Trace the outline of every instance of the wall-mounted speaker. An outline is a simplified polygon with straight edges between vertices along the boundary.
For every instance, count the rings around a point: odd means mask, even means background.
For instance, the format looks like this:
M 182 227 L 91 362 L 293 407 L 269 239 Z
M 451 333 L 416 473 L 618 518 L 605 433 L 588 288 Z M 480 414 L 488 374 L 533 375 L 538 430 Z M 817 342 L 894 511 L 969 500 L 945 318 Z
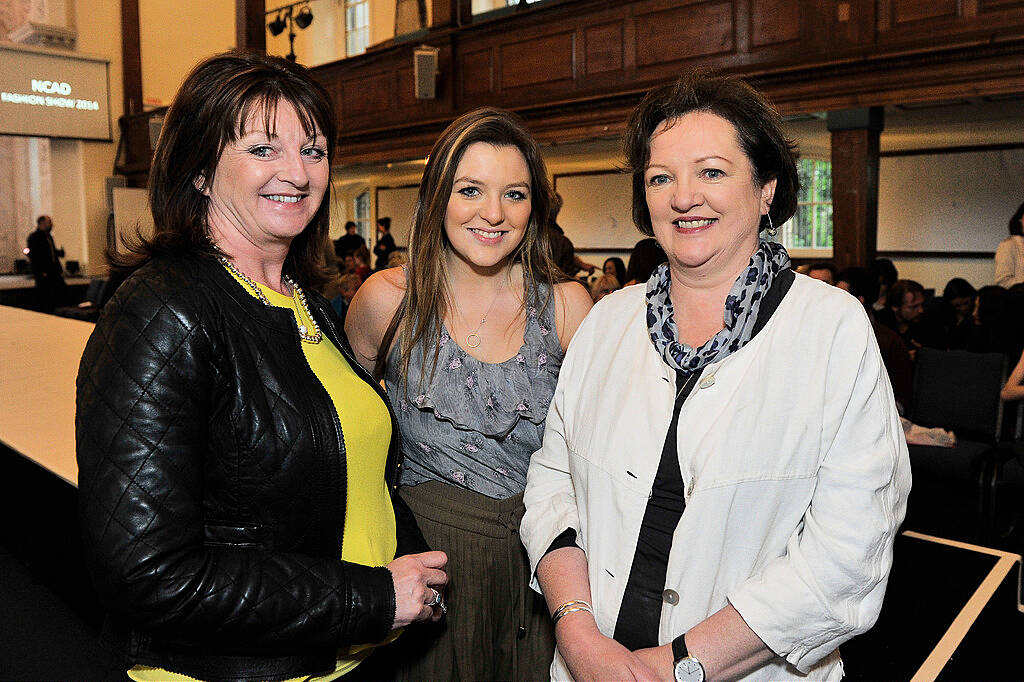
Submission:
M 414 76 L 415 98 L 420 99 L 434 100 L 436 96 L 436 80 L 439 73 L 438 66 L 438 58 L 439 48 L 428 46 L 421 46 L 414 49 Z

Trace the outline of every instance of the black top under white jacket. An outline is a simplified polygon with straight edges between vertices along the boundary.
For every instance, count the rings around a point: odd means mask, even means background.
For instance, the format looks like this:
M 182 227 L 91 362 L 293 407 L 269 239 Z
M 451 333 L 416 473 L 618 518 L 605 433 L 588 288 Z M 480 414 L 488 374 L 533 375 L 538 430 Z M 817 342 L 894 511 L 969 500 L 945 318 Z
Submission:
M 81 519 L 87 563 L 100 598 L 111 614 L 112 631 L 121 636 L 130 660 L 206 679 L 280 679 L 332 670 L 338 646 L 381 641 L 392 628 L 396 599 L 389 570 L 340 562 L 346 506 L 345 439 L 331 399 L 306 362 L 291 311 L 266 306 L 248 293 L 212 255 L 157 257 L 128 278 L 104 310 L 82 358 L 78 376 L 76 427 Z M 398 555 L 427 549 L 406 505 L 393 493 L 400 454 L 398 430 L 393 412 L 385 480 L 393 494 L 398 531 Z M 387 401 L 379 386 L 359 366 L 325 299 L 310 291 L 309 311 L 359 375 Z

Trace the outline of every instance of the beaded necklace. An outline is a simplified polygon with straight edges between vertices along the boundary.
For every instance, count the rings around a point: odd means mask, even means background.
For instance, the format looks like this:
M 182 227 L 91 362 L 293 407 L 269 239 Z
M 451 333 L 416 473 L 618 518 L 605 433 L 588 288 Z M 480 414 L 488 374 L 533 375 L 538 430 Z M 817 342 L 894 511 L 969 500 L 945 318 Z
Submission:
M 321 342 L 323 335 L 315 319 L 309 309 L 304 292 L 288 275 L 283 275 L 282 279 L 290 288 L 292 292 L 292 300 L 298 317 L 297 324 L 298 333 L 302 341 L 313 344 L 317 344 Z M 218 254 L 219 261 L 233 274 L 252 289 L 258 299 L 266 306 L 272 306 L 269 300 L 255 282 L 246 275 L 226 257 Z M 312 328 L 312 334 L 306 325 L 302 323 L 303 316 L 305 312 L 305 319 L 309 321 Z

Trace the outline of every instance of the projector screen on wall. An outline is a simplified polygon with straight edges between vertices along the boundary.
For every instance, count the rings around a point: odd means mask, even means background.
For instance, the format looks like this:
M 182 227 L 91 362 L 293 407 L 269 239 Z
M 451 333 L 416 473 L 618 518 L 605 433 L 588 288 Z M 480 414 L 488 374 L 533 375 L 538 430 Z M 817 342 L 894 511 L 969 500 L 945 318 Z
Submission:
M 108 74 L 108 60 L 0 42 L 0 125 L 0 134 L 11 135 L 99 140 L 111 140 Z

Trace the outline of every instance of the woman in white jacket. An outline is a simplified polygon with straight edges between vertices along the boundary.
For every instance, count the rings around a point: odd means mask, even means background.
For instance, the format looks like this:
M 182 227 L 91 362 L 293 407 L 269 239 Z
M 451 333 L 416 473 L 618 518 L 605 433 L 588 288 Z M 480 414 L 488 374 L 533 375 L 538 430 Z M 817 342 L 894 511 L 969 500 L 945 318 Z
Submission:
M 569 347 L 547 421 L 543 447 L 530 462 L 521 532 L 540 587 L 552 612 L 558 649 L 550 671 L 554 679 L 841 679 L 838 644 L 869 628 L 878 616 L 890 567 L 894 536 L 903 517 L 910 484 L 909 461 L 893 397 L 868 319 L 857 301 L 840 290 L 793 273 L 784 247 L 758 238 L 794 215 L 799 184 L 792 145 L 783 137 L 779 116 L 755 90 L 732 78 L 696 75 L 651 91 L 633 114 L 624 147 L 633 175 L 633 215 L 641 231 L 656 238 L 670 259 L 646 283 L 614 292 L 593 308 Z M 615 388 L 594 395 L 595 383 Z
M 997 247 L 995 254 L 995 280 L 998 285 L 1008 289 L 1018 283 L 1024 282 L 1024 203 L 1022 203 L 1009 220 L 1009 237 L 1001 242 Z

